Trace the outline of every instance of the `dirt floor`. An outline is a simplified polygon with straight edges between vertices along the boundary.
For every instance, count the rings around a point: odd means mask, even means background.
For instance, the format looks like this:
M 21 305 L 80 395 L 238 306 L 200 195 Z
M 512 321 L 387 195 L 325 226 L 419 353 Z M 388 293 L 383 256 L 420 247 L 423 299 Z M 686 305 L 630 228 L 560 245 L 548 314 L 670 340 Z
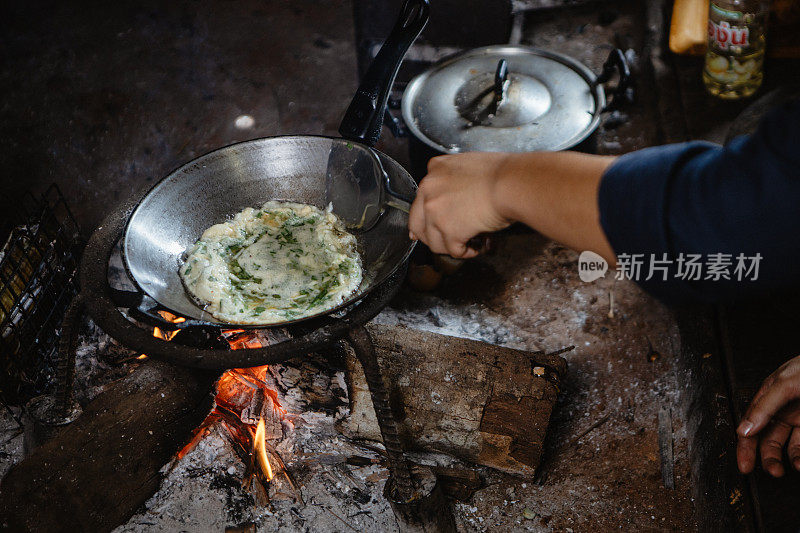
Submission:
M 616 530 L 695 531 L 685 422 L 689 399 L 681 392 L 690 380 L 679 354 L 681 340 L 669 312 L 628 281 L 615 281 L 613 271 L 599 281 L 583 284 L 577 276 L 577 255 L 530 232 L 507 231 L 495 238 L 492 253 L 467 263 L 431 294 L 406 290 L 375 322 L 396 324 L 523 349 L 553 351 L 572 345 L 576 348 L 564 355 L 570 365 L 545 443 L 545 454 L 536 479 L 520 479 L 481 467 L 477 469 L 486 484 L 469 501 L 452 504 L 460 531 L 609 531 Z M 161 488 L 120 531 L 219 531 L 224 527 L 253 523 L 259 531 L 349 531 L 349 526 L 374 531 L 396 531 L 393 516 L 381 494 L 388 472 L 380 465 L 358 468 L 339 465 L 349 455 L 376 456 L 370 450 L 337 434 L 336 421 L 347 416 L 345 379 L 341 372 L 317 367 L 278 365 L 272 372 L 281 382 L 281 403 L 292 415 L 279 449 L 306 502 L 296 503 L 286 483 L 280 480 L 272 487 L 273 504 L 261 505 L 241 484 L 244 466 L 217 429 L 183 459 L 165 467 Z M 137 364 L 118 366 L 103 362 L 103 357 L 119 358 L 124 349 L 87 323 L 79 351 L 77 397 L 84 403 L 102 391 L 107 382 L 134 370 Z M 314 410 L 292 384 L 304 373 L 330 383 L 324 390 L 338 391 L 340 408 L 331 413 Z M 674 490 L 663 487 L 658 438 L 658 414 L 663 408 L 671 412 L 675 464 Z M 22 457 L 22 439 L 11 419 L 5 418 L 0 466 L 3 471 Z M 416 459 L 452 467 L 454 462 L 440 455 L 422 454 Z M 118 260 L 112 272 L 122 273 Z
M 250 138 L 289 133 L 333 134 L 357 84 L 351 8 L 348 2 L 299 0 L 291 2 L 105 4 L 88 9 L 68 3 L 50 5 L 44 17 L 40 6 L 22 5 L 1 20 L 6 60 L 0 74 L 4 98 L 0 123 L 0 163 L 15 180 L 6 179 L 4 189 L 41 191 L 53 181 L 60 185 L 86 234 L 97 225 L 113 204 L 152 184 L 175 167 L 211 149 Z M 377 319 L 520 348 L 551 350 L 576 345 L 567 355 L 569 374 L 553 418 L 539 479 L 522 481 L 484 470 L 488 486 L 455 510 L 463 531 L 529 531 L 694 530 L 685 427 L 686 402 L 681 393 L 687 379 L 679 354 L 681 342 L 670 313 L 631 283 L 607 278 L 586 284 L 577 279 L 576 255 L 530 232 L 513 230 L 497 238 L 489 255 L 468 263 L 431 295 L 407 291 Z M 575 39 L 611 39 L 635 26 L 623 16 L 609 26 L 570 18 L 542 20 L 551 30 L 529 37 L 533 44 L 569 50 L 596 69 L 608 48 L 581 48 Z M 602 133 L 599 151 L 612 154 L 653 143 L 646 97 L 628 112 L 636 118 L 619 129 Z M 661 476 L 657 424 L 661 408 L 671 411 L 675 461 L 675 490 L 665 489 Z M 195 500 L 190 507 L 175 501 L 175 513 L 214 509 L 213 518 L 193 530 L 219 531 L 219 526 L 239 523 L 232 509 Z M 152 522 L 134 520 L 124 531 L 174 530 L 175 521 Z M 404 142 L 388 140 L 383 146 L 402 163 L 407 160 Z M 363 522 L 366 530 L 392 530 L 382 510 L 373 525 Z M 269 521 L 259 522 L 260 530 L 269 530 Z M 219 499 L 226 491 L 209 488 Z M 210 485 L 214 477 L 199 477 Z M 561 41 L 550 37 L 560 31 Z
M 20 4 L 6 10 L 1 21 L 5 60 L 0 72 L 0 86 L 4 95 L 0 124 L 0 163 L 7 171 L 4 189 L 41 191 L 52 182 L 59 184 L 85 233 L 91 231 L 114 204 L 159 180 L 174 168 L 210 150 L 238 141 L 265 136 L 298 133 L 334 135 L 357 83 L 350 2 L 301 0 L 290 2 L 157 2 L 101 4 L 90 7 L 74 3 Z M 244 127 L 235 120 L 244 114 L 253 118 L 252 126 Z
M 398 323 L 447 334 L 468 337 L 524 349 L 553 351 L 574 344 L 576 349 L 563 355 L 569 363 L 569 374 L 550 426 L 543 465 L 536 481 L 521 481 L 493 474 L 488 487 L 475 495 L 467 524 L 476 531 L 510 529 L 539 531 L 606 531 L 621 528 L 631 530 L 694 530 L 684 416 L 687 402 L 681 392 L 688 378 L 680 359 L 680 336 L 668 311 L 628 281 L 615 281 L 613 271 L 594 283 L 582 283 L 577 276 L 577 255 L 532 233 L 509 233 L 498 238 L 490 255 L 467 263 L 432 295 L 408 293 L 376 319 L 381 323 Z M 662 482 L 658 441 L 658 413 L 661 408 L 671 410 L 675 460 L 675 490 L 666 489 Z M 611 318 L 610 296 L 613 292 L 614 312 Z M 596 422 L 601 424 L 582 437 Z

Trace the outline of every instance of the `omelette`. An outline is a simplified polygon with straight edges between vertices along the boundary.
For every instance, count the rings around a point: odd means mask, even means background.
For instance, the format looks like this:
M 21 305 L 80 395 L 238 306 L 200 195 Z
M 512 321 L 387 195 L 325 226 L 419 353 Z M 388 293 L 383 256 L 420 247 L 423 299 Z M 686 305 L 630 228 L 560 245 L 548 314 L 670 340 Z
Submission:
M 189 252 L 179 271 L 185 287 L 195 301 L 214 317 L 227 323 L 265 325 L 299 319 L 324 312 L 337 307 L 356 291 L 362 281 L 362 268 L 355 237 L 346 231 L 340 220 L 329 209 L 324 211 L 314 206 L 290 202 L 268 201 L 258 209 L 246 208 L 230 220 L 208 228 Z

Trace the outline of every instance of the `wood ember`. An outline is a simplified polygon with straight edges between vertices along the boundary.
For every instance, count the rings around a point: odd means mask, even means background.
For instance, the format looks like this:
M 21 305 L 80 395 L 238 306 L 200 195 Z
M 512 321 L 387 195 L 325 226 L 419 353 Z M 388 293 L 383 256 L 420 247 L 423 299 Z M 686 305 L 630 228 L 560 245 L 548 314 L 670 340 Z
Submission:
M 217 409 L 225 411 L 233 415 L 243 424 L 255 426 L 261 417 L 265 420 L 267 440 L 283 437 L 281 409 L 274 394 L 264 383 L 252 369 L 245 371 L 235 369 L 226 373 L 220 380 L 217 386 L 218 391 L 223 389 L 224 393 L 218 393 L 216 399 Z M 266 368 L 262 371 L 266 373 Z
M 158 520 L 183 528 L 182 518 L 162 502 L 196 497 L 218 486 L 231 493 L 227 496 L 243 501 L 239 511 L 222 510 L 223 525 L 240 524 L 247 520 L 257 520 L 259 524 L 346 527 L 345 522 L 357 528 L 370 527 L 384 528 L 393 523 L 392 514 L 380 491 L 386 478 L 385 464 L 374 457 L 366 457 L 361 466 L 347 464 L 347 458 L 364 453 L 340 436 L 334 424 L 345 416 L 348 396 L 342 371 L 330 366 L 331 360 L 309 357 L 300 363 L 299 368 L 276 365 L 264 373 L 253 373 L 252 369 L 229 375 L 228 394 L 221 402 L 220 419 L 245 426 L 263 416 L 268 440 L 278 441 L 274 455 L 287 461 L 287 465 L 276 465 L 276 478 L 265 488 L 271 504 L 264 507 L 252 499 L 254 492 L 241 488 L 241 482 L 249 474 L 238 472 L 248 464 L 239 460 L 239 449 L 229 441 L 220 448 L 220 438 L 228 433 L 217 421 L 207 431 L 199 433 L 200 443 L 193 453 L 177 462 L 181 466 L 168 470 L 169 479 L 146 506 L 152 510 L 140 515 L 126 526 L 135 530 L 154 521 L 153 511 L 159 515 Z M 448 481 L 445 485 L 448 495 L 466 500 L 482 484 L 478 475 L 463 468 L 442 473 Z M 121 505 L 115 488 L 113 492 L 113 505 L 119 507 L 107 519 L 123 521 L 120 512 L 132 513 L 143 501 L 135 498 Z M 129 460 L 139 461 L 139 453 L 131 453 L 108 468 L 114 475 L 131 470 Z M 149 392 L 135 397 L 142 417 L 161 394 Z M 188 440 L 189 432 L 200 423 L 201 414 L 192 426 L 186 426 L 184 439 L 175 439 L 172 450 L 161 455 L 163 463 Z M 534 368 L 550 369 L 546 361 L 525 359 L 529 374 L 534 377 Z M 159 480 L 159 460 L 154 459 L 150 472 L 155 488 Z M 139 439 L 139 452 L 148 454 L 155 448 L 147 439 Z M 197 525 L 207 524 L 213 508 L 198 516 Z M 98 480 L 97 470 L 87 470 L 95 484 L 101 487 L 108 484 Z M 289 411 L 282 423 L 278 411 L 283 406 Z M 159 367 L 158 361 L 149 361 L 144 368 Z M 87 493 L 100 500 L 97 488 Z M 107 530 L 111 527 L 92 525 L 93 530 Z M 296 489 L 288 474 L 297 475 Z M 175 369 L 179 375 L 187 374 L 187 369 Z M 325 457 L 335 458 L 334 464 L 327 464 Z M 176 503 L 176 510 L 184 509 L 184 503 Z M 77 494 L 72 487 L 63 494 Z M 209 459 L 211 453 L 221 454 L 215 459 Z M 209 378 L 206 390 L 210 389 L 213 379 Z M 92 456 L 112 455 L 92 452 Z M 76 525 L 66 520 L 66 528 Z M 536 376 L 538 380 L 547 381 L 545 376 Z M 219 465 L 232 462 L 235 467 Z M 502 358 L 491 364 L 503 364 Z M 56 506 L 63 514 L 65 506 Z M 116 383 L 108 391 L 115 391 Z
M 241 486 L 250 474 L 248 450 L 241 448 L 241 441 L 233 438 L 226 425 L 230 417 L 226 414 L 211 425 L 206 436 L 169 470 L 159 490 L 129 522 L 117 529 L 115 533 L 138 533 L 142 531 L 222 531 L 227 527 L 243 527 L 252 522 L 256 524 L 258 531 L 350 531 L 350 527 L 363 531 L 396 531 L 395 519 L 388 502 L 382 497 L 382 489 L 388 473 L 379 455 L 342 436 L 335 426 L 338 416 L 325 410 L 298 409 L 298 404 L 306 405 L 302 392 L 274 380 L 274 376 L 295 375 L 282 365 L 275 365 L 266 377 L 269 387 L 278 390 L 278 403 L 285 407 L 291 424 L 285 425 L 283 438 L 268 442 L 269 457 L 276 476 L 265 485 L 269 503 L 259 494 L 263 481 L 259 480 L 248 487 Z M 356 465 L 347 464 L 347 458 L 359 456 Z M 290 390 L 294 398 L 288 398 L 281 390 Z
M 566 362 L 561 357 L 520 351 L 479 342 L 399 327 L 371 325 L 369 330 L 375 341 L 379 359 L 403 438 L 412 448 L 448 453 L 458 458 L 510 473 L 532 477 L 540 462 L 543 441 L 559 388 L 547 378 L 555 374 L 566 375 Z M 380 440 L 380 435 L 362 369 L 351 353 L 347 359 L 351 414 L 342 424 L 343 431 L 352 437 Z

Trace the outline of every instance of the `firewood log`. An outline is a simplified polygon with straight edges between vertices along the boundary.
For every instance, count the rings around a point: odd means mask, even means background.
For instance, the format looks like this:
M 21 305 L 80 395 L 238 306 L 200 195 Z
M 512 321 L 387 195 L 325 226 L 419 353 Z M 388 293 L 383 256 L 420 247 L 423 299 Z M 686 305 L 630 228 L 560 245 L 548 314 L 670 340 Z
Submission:
M 192 432 L 208 414 L 213 402 L 213 384 L 219 375 L 149 360 L 133 373 L 112 384 L 85 407 L 83 414 L 78 420 L 60 430 L 47 442 L 10 470 L 0 484 L 0 529 L 18 532 L 97 532 L 110 531 L 127 520 L 158 489 L 161 479 L 160 470 L 190 438 Z
M 445 452 L 461 459 L 525 477 L 533 477 L 540 461 L 545 434 L 558 391 L 558 380 L 566 376 L 566 362 L 562 357 L 510 349 L 481 342 L 399 327 L 370 325 L 368 329 L 375 342 L 379 361 L 404 444 L 411 449 Z M 352 353 L 347 356 L 348 382 L 351 413 L 342 423 L 342 431 L 350 437 L 380 441 L 380 434 L 364 376 L 359 364 Z

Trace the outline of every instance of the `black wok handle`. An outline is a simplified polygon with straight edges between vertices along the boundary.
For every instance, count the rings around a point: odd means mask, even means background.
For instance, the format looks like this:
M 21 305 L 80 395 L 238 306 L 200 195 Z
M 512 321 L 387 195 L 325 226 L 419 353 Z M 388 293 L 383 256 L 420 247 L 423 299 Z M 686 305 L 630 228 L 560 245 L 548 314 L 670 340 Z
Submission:
M 620 105 L 631 100 L 629 93 L 629 89 L 631 89 L 632 77 L 630 68 L 622 50 L 618 48 L 614 48 L 610 53 L 605 63 L 601 72 L 592 84 L 592 87 L 608 82 L 617 70 L 619 74 L 619 79 L 617 84 L 608 103 L 602 111 L 611 111 L 620 107 Z
M 394 80 L 406 51 L 424 28 L 429 18 L 430 7 L 429 0 L 406 0 L 397 22 L 389 36 L 370 65 L 354 97 L 349 106 L 338 132 L 346 139 L 373 146 L 379 139 L 387 103 Z

